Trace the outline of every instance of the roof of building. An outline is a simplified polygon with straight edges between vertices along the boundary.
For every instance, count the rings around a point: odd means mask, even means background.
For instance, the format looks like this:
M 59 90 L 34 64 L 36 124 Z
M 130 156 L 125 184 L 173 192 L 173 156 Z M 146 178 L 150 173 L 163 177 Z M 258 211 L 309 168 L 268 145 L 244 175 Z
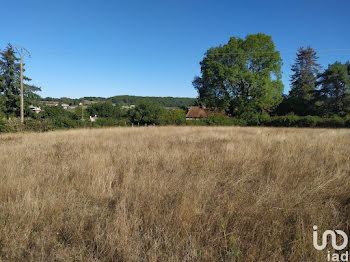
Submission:
M 191 106 L 186 116 L 186 118 L 206 118 L 207 116 L 207 115 L 206 111 L 202 108 L 195 106 L 192 107 Z
M 56 106 L 60 103 L 56 102 L 50 102 L 46 103 L 46 106 Z

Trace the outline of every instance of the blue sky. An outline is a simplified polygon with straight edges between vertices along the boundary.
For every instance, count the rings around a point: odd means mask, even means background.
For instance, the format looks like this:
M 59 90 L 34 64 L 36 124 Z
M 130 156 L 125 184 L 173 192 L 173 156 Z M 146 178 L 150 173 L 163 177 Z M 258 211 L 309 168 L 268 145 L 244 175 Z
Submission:
M 32 83 L 42 87 L 41 96 L 63 97 L 102 96 L 125 95 L 197 97 L 197 94 L 191 83 L 195 75 L 199 75 L 200 71 L 199 63 L 208 48 L 226 43 L 231 36 L 241 36 L 261 32 L 272 36 L 273 40 L 283 59 L 283 79 L 286 93 L 289 89 L 290 66 L 295 58 L 296 50 L 301 46 L 309 45 L 318 50 L 321 65 L 325 67 L 337 60 L 343 62 L 350 60 L 349 0 L 303 0 L 277 1 L 209 0 L 152 0 L 148 1 L 134 0 L 123 1 L 99 0 L 19 0 L 15 6 L 7 2 L 8 8 L 11 12 L 1 12 L 0 41 L 0 48 L 4 48 L 9 41 L 14 45 L 26 47 L 32 54 L 32 58 L 26 60 L 27 75 L 33 79 Z

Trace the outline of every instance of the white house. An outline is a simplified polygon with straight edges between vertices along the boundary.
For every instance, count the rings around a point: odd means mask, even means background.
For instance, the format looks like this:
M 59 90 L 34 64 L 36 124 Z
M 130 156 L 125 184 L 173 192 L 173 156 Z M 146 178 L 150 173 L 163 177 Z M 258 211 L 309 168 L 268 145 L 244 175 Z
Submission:
M 97 116 L 96 115 L 93 117 L 90 116 L 90 121 L 92 122 L 96 122 L 97 120 Z
M 132 109 L 136 107 L 135 105 L 124 105 L 120 107 L 123 109 Z
M 44 111 L 39 107 L 35 107 L 37 106 L 30 105 L 29 108 L 30 109 L 36 113 L 39 114 L 37 113 Z

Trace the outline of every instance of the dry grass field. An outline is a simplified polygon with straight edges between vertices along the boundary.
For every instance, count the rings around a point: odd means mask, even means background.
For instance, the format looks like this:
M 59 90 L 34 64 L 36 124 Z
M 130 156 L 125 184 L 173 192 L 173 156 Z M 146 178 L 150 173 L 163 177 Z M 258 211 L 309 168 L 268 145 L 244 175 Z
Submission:
M 223 127 L 141 127 L 128 128 L 92 129 L 0 135 L 0 261 L 326 261 L 326 251 L 316 251 L 312 244 L 312 226 L 317 224 L 320 229 L 341 229 L 350 234 L 350 130 Z

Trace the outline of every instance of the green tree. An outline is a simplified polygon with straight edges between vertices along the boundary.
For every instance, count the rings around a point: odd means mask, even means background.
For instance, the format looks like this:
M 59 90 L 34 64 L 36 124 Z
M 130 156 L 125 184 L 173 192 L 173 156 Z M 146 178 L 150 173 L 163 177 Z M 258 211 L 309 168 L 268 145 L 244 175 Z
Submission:
M 167 123 L 165 124 L 177 125 L 181 125 L 185 123 L 186 119 L 186 114 L 184 110 L 182 109 L 177 108 L 173 110 L 170 110 L 167 115 Z
M 0 53 L 0 96 L 3 96 L 0 100 L 3 112 L 5 113 L 7 117 L 14 116 L 19 116 L 20 112 L 20 64 L 18 63 L 19 59 L 16 57 L 13 45 L 9 44 L 4 51 Z M 26 116 L 33 113 L 28 109 L 29 104 L 34 103 L 38 103 L 40 97 L 35 93 L 42 90 L 35 86 L 24 83 L 24 104 Z M 24 75 L 23 79 L 28 82 L 32 80 Z
M 137 124 L 146 125 L 144 124 L 150 125 L 154 124 L 159 125 L 165 123 L 166 119 L 166 113 L 167 113 L 165 108 L 159 105 L 153 103 L 149 101 L 146 101 L 139 104 L 133 109 L 129 110 L 128 116 L 131 122 L 135 124 Z
M 317 62 L 318 57 L 314 49 L 313 50 L 309 45 L 306 49 L 302 47 L 298 50 L 296 61 L 292 68 L 293 74 L 291 77 L 291 83 L 292 87 L 289 94 L 293 106 L 292 109 L 293 112 L 299 115 L 307 115 L 313 113 L 313 103 L 315 98 L 316 82 L 318 73 L 320 66 Z
M 6 101 L 4 95 L 0 94 L 0 120 L 6 117 L 5 113 L 4 113 L 6 110 L 5 103 Z M 1 74 L 0 77 L 1 79 Z
M 37 87 L 38 86 L 25 84 L 23 85 L 24 89 L 24 115 L 27 117 L 32 117 L 36 115 L 36 113 L 32 111 L 29 107 L 30 105 L 39 106 L 41 98 L 37 93 L 37 92 L 41 91 L 41 88 Z
M 100 103 L 96 103 L 92 104 L 87 107 L 86 112 L 91 116 L 97 115 L 98 117 L 109 118 L 120 118 L 120 108 L 112 105 L 111 103 L 107 102 L 104 102 Z
M 261 33 L 257 34 L 249 35 L 244 39 L 232 37 L 226 45 L 211 48 L 206 52 L 205 57 L 201 62 L 201 77 L 196 77 L 192 83 L 197 90 L 199 95 L 199 103 L 205 104 L 208 107 L 216 107 L 225 110 L 233 115 L 240 115 L 247 111 L 255 113 L 269 112 L 279 104 L 282 99 L 283 85 L 281 81 L 281 66 L 282 62 L 279 52 L 275 50 L 275 46 L 271 37 Z
M 8 45 L 4 52 L 0 52 L 0 73 L 1 77 L 0 82 L 0 92 L 3 97 L 3 110 L 7 117 L 14 115 L 19 115 L 19 100 L 20 90 L 18 84 L 18 80 L 20 76 L 20 64 L 18 63 L 18 59 L 15 55 L 15 52 L 11 44 Z
M 339 62 L 334 63 L 328 66 L 328 67 L 323 73 L 319 75 L 319 79 L 318 84 L 320 88 L 319 92 L 321 97 L 323 97 L 327 108 L 327 111 L 333 114 L 345 115 L 345 114 L 350 112 L 349 104 L 350 100 L 349 96 L 350 92 L 350 78 L 347 64 L 343 64 Z
M 67 110 L 63 109 L 63 107 L 61 106 L 46 106 L 42 115 L 43 118 L 53 119 L 57 119 L 67 117 L 68 117 L 72 114 Z
M 43 113 L 41 113 L 39 117 L 43 118 L 43 120 L 47 120 L 48 121 L 56 128 L 69 128 L 76 127 L 77 123 L 75 120 L 78 120 L 76 114 L 65 109 L 64 110 L 62 106 L 55 106 L 49 107 L 51 106 L 46 106 Z
M 80 120 L 81 120 L 83 116 L 84 121 L 85 120 L 89 119 L 89 115 L 86 111 L 82 106 L 78 106 L 74 109 L 75 119 Z

